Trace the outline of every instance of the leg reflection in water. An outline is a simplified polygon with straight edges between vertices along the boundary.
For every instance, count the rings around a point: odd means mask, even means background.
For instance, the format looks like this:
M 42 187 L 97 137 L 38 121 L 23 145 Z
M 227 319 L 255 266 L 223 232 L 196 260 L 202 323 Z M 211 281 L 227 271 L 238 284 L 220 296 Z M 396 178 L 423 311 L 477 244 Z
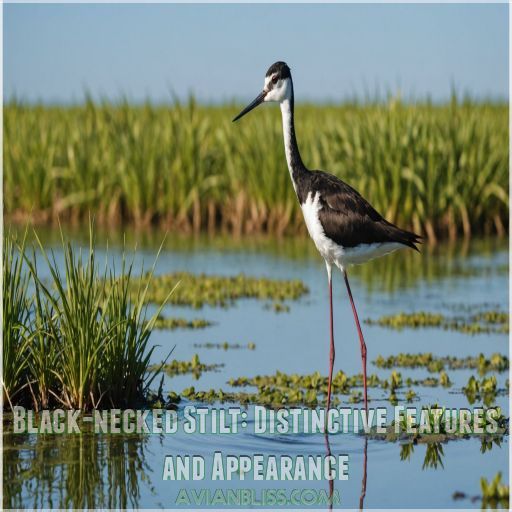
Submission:
M 359 509 L 362 511 L 364 508 L 364 501 L 366 493 L 367 477 L 367 459 L 368 439 L 365 435 L 364 441 L 363 464 L 363 476 L 361 486 L 361 490 L 359 502 Z M 328 481 L 329 493 L 329 505 L 328 510 L 332 510 L 333 508 L 334 478 Z M 324 434 L 327 456 L 331 457 L 332 455 L 327 428 Z M 329 470 L 333 469 L 330 466 Z
M 329 505 L 328 509 L 331 510 L 333 509 L 333 501 L 334 483 L 334 479 L 330 479 L 329 481 L 328 479 L 329 493 Z M 333 455 L 332 454 L 329 441 L 329 436 L 327 428 L 326 428 L 324 433 L 326 448 L 327 456 L 329 457 L 328 461 L 332 460 L 329 458 Z M 333 467 L 329 467 L 329 472 L 331 472 Z
M 359 505 L 359 509 L 363 511 L 364 505 L 364 499 L 366 494 L 367 472 L 367 457 L 368 439 L 365 434 L 364 442 L 364 446 L 363 469 L 363 475 L 361 491 Z

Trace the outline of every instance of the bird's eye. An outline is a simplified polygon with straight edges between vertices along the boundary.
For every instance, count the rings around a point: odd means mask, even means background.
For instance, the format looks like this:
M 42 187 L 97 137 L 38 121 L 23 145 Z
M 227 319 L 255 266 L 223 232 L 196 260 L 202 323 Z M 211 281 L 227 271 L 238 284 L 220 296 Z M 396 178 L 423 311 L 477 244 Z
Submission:
M 278 80 L 278 76 L 276 75 L 275 74 L 272 78 L 272 83 L 275 84 L 276 84 Z

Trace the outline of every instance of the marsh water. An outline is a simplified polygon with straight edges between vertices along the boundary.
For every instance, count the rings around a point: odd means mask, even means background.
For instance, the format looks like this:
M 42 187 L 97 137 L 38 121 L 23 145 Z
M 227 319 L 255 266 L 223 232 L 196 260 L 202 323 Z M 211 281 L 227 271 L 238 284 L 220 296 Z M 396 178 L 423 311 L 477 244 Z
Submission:
M 182 270 L 197 273 L 232 275 L 243 273 L 251 276 L 303 280 L 310 292 L 297 301 L 286 302 L 290 311 L 277 313 L 264 302 L 253 299 L 240 300 L 227 308 L 165 306 L 165 316 L 208 319 L 214 325 L 204 329 L 156 330 L 152 336 L 154 363 L 162 361 L 173 348 L 172 357 L 181 361 L 190 360 L 196 353 L 205 364 L 222 364 L 218 371 L 204 372 L 198 378 L 191 375 L 165 377 L 163 390 L 180 392 L 191 385 L 197 390 L 219 389 L 233 391 L 227 380 L 241 376 L 270 375 L 277 371 L 300 374 L 327 373 L 328 355 L 328 317 L 327 284 L 324 264 L 307 239 L 272 240 L 261 238 L 234 240 L 228 237 L 190 238 L 167 236 L 156 264 L 156 274 Z M 107 507 L 174 508 L 179 489 L 251 489 L 261 493 L 263 489 L 314 489 L 328 491 L 328 481 L 293 482 L 232 481 L 228 482 L 174 482 L 161 479 L 165 455 L 194 454 L 211 461 L 214 451 L 233 454 L 294 455 L 325 455 L 325 437 L 320 434 L 254 435 L 249 430 L 235 435 L 107 435 L 4 435 L 4 507 L 29 508 L 49 507 L 70 508 Z M 499 470 L 508 484 L 508 438 L 484 451 L 479 438 L 465 439 L 434 445 L 408 445 L 370 439 L 365 450 L 365 438 L 354 434 L 330 435 L 330 451 L 349 455 L 349 480 L 334 482 L 342 508 L 394 508 L 480 507 L 480 501 L 453 500 L 456 491 L 472 496 L 480 494 L 480 477 L 492 479 Z M 361 319 L 376 318 L 401 312 L 440 312 L 449 315 L 468 307 L 508 312 L 508 253 L 506 241 L 478 240 L 470 243 L 424 247 L 421 254 L 404 251 L 350 270 L 352 288 Z M 392 369 L 377 369 L 371 362 L 379 355 L 430 352 L 437 356 L 474 356 L 498 353 L 508 355 L 508 335 L 498 333 L 473 335 L 435 328 L 393 330 L 382 326 L 364 324 L 370 372 L 387 379 Z M 342 278 L 336 273 L 334 283 L 336 366 L 351 376 L 362 371 L 358 339 Z M 135 268 L 150 267 L 163 237 L 161 233 L 122 236 L 112 233 L 98 237 L 98 245 L 113 265 L 121 255 L 123 242 L 128 253 L 134 250 Z M 475 370 L 449 370 L 452 387 L 415 387 L 418 399 L 413 406 L 439 404 L 446 407 L 467 407 L 481 405 L 478 401 L 472 406 L 461 390 Z M 385 390 L 370 388 L 371 406 L 392 409 Z M 255 345 L 254 350 L 243 349 L 222 350 L 195 346 L 223 342 Z M 57 259 L 61 258 L 59 234 L 51 230 L 42 236 L 45 247 L 55 247 Z M 404 377 L 423 378 L 430 376 L 426 369 L 398 369 Z M 508 418 L 508 398 L 503 394 L 495 399 Z M 77 245 L 88 245 L 85 235 L 67 232 Z M 505 387 L 506 373 L 496 374 L 499 389 Z M 178 406 L 179 415 L 188 402 L 185 398 Z M 399 404 L 405 403 L 403 393 L 398 393 Z

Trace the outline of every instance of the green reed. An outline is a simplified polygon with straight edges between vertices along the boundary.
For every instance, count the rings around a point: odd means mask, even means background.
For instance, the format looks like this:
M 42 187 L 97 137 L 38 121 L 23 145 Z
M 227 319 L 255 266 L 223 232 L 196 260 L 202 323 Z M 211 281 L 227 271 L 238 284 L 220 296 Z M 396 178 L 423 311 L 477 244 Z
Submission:
M 29 252 L 24 243 L 18 244 L 8 236 L 5 242 L 3 287 L 5 300 L 4 305 L 3 348 L 5 373 L 3 382 L 4 396 L 10 405 L 31 404 L 35 409 L 58 406 L 88 410 L 93 407 L 127 407 L 143 403 L 156 374 L 147 372 L 154 348 L 148 344 L 154 324 L 165 302 L 165 298 L 152 316 L 147 314 L 146 295 L 153 271 L 145 274 L 145 285 L 133 286 L 132 267 L 123 257 L 119 275 L 108 267 L 106 258 L 103 271 L 98 263 L 94 247 L 94 236 L 91 228 L 88 249 L 78 251 L 62 239 L 63 262 L 58 261 L 53 253 L 45 250 L 36 234 L 37 257 L 35 247 Z M 41 272 L 44 265 L 49 275 L 43 278 Z
M 3 402 L 11 404 L 26 385 L 25 376 L 27 365 L 25 355 L 30 338 L 29 282 L 28 273 L 23 261 L 23 255 L 25 248 L 25 239 L 24 237 L 17 251 L 16 242 L 9 233 L 3 243 L 3 350 L 2 354 L 3 358 L 2 386 Z
M 4 110 L 4 182 L 6 214 L 12 218 L 31 217 L 41 221 L 84 219 L 93 210 L 99 223 L 132 222 L 140 226 L 156 224 L 185 231 L 222 230 L 234 233 L 292 233 L 305 231 L 284 160 L 279 111 L 264 108 L 240 124 L 230 122 L 238 106 L 205 107 L 193 101 L 166 106 L 93 103 L 72 107 L 46 107 L 9 103 Z M 431 240 L 446 236 L 453 238 L 460 234 L 506 233 L 508 218 L 508 107 L 500 105 L 460 102 L 454 97 L 449 105 L 405 104 L 395 99 L 383 104 L 328 106 L 298 105 L 297 109 L 297 130 L 303 158 L 310 167 L 326 169 L 349 182 L 368 198 L 389 220 L 419 231 Z

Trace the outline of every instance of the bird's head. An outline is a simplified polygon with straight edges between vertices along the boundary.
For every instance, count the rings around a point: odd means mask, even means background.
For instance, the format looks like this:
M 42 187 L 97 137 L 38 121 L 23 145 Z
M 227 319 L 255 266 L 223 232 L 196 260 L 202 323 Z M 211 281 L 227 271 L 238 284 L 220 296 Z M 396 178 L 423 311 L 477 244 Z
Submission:
M 264 102 L 281 102 L 291 97 L 292 91 L 292 84 L 290 68 L 285 62 L 279 61 L 270 66 L 266 73 L 263 90 L 259 95 L 236 116 L 233 120 L 234 122 Z

